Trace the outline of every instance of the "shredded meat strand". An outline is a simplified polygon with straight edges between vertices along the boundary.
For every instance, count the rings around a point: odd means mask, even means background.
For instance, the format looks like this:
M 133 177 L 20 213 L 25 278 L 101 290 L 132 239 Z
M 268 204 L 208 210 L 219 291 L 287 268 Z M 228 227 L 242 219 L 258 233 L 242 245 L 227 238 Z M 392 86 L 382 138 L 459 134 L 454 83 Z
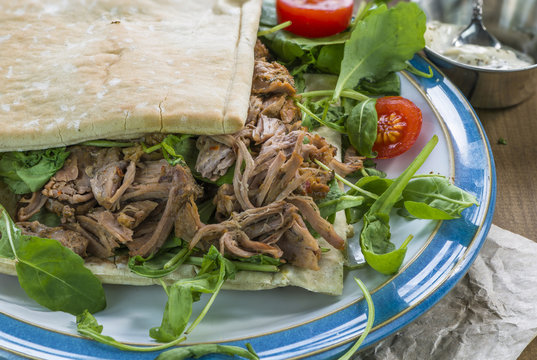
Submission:
M 19 203 L 28 205 L 19 208 L 17 215 L 18 221 L 25 221 L 29 219 L 34 215 L 38 213 L 47 201 L 47 198 L 38 191 L 33 193 L 29 199 L 22 198 Z

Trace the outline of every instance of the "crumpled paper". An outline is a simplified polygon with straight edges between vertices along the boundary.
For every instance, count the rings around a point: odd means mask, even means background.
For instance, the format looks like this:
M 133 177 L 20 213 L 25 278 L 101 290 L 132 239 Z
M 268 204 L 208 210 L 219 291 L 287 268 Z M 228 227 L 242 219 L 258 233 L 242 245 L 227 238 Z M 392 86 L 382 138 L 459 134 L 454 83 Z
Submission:
M 464 359 L 479 360 L 483 359 L 492 360 L 515 360 L 537 334 L 537 243 L 521 236 L 492 225 L 485 243 L 474 263 L 460 282 L 437 304 L 429 311 L 405 328 L 356 356 L 356 360 L 413 360 L 417 359 L 452 360 Z

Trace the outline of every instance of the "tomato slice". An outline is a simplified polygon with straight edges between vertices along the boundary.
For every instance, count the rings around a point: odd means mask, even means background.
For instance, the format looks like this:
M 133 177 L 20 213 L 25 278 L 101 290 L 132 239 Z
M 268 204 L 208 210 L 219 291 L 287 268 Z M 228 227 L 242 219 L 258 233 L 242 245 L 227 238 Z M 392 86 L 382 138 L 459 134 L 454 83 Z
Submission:
M 376 105 L 376 109 L 378 117 L 377 136 L 373 149 L 378 153 L 377 158 L 381 159 L 392 158 L 405 152 L 414 144 L 418 137 L 421 129 L 422 121 L 422 115 L 420 110 L 414 103 L 407 99 L 399 96 L 390 96 L 377 99 Z
M 297 35 L 311 38 L 322 37 L 333 35 L 345 30 L 348 26 L 352 15 L 354 0 L 276 0 L 276 9 L 279 23 L 290 21 L 293 23 L 285 29 Z

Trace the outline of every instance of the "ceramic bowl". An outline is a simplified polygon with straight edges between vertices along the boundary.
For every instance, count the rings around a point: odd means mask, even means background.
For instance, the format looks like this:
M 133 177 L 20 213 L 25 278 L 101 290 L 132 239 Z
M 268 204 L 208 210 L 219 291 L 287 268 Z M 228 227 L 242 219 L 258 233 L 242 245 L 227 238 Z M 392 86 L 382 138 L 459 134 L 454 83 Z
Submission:
M 537 63 L 522 68 L 505 70 L 501 69 L 487 69 L 461 63 L 442 55 L 426 46 L 425 50 L 426 56 L 455 83 L 475 108 L 502 108 L 518 104 L 531 97 L 536 90 L 537 76 Z M 537 0 L 485 0 L 483 8 L 483 21 L 488 31 L 498 38 L 503 44 L 537 59 Z M 427 21 L 437 21 L 465 26 L 469 24 L 472 12 L 471 0 L 415 0 L 427 15 Z

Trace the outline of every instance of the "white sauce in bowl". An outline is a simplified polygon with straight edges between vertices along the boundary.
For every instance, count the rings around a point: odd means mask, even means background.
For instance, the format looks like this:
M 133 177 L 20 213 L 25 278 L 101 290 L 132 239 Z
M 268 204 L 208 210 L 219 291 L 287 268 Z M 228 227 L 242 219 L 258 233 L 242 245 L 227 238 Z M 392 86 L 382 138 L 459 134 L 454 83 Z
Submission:
M 498 49 L 491 47 L 467 44 L 456 47 L 452 45 L 453 40 L 457 37 L 464 28 L 463 26 L 432 21 L 427 24 L 427 29 L 425 35 L 426 44 L 431 50 L 450 58 L 460 63 L 488 69 L 500 69 L 502 70 L 524 68 L 532 65 L 535 63 L 531 57 L 525 54 L 509 48 L 502 45 L 502 48 Z

